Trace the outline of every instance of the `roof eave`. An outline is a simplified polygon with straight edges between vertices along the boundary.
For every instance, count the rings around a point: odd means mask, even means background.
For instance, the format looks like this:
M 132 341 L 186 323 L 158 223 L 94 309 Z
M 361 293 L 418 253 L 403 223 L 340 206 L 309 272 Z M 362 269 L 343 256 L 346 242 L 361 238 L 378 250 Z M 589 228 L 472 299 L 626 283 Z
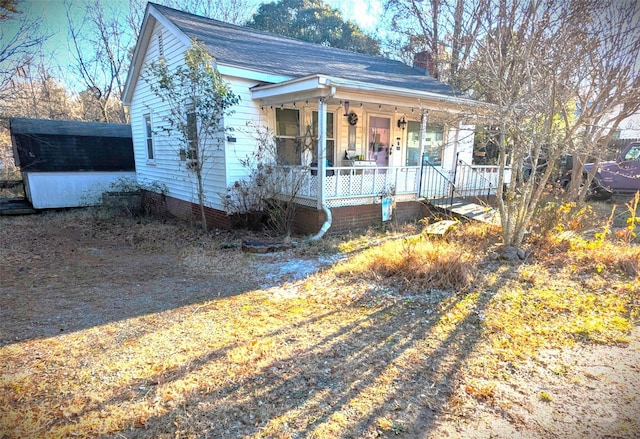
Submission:
M 290 76 L 284 75 L 268 71 L 264 71 L 257 69 L 249 69 L 245 67 L 241 67 L 230 64 L 216 62 L 216 68 L 221 75 L 228 77 L 233 77 L 256 81 L 266 83 L 280 83 L 289 81 L 295 79 Z
M 329 91 L 333 88 L 332 98 L 350 99 L 354 94 L 369 95 L 375 95 L 371 102 L 379 101 L 381 96 L 385 96 L 385 103 L 395 105 L 404 105 L 427 108 L 431 106 L 445 107 L 449 110 L 462 112 L 466 109 L 489 110 L 490 104 L 466 98 L 445 95 L 426 91 L 351 80 L 324 75 L 318 74 L 275 84 L 260 85 L 252 89 L 252 98 L 259 101 L 263 105 L 273 105 L 309 98 L 326 96 Z
M 284 101 L 292 101 L 317 98 L 327 95 L 331 90 L 331 84 L 327 77 L 322 75 L 313 75 L 273 84 L 261 85 L 251 88 L 252 99 L 257 100 L 263 105 L 281 104 Z

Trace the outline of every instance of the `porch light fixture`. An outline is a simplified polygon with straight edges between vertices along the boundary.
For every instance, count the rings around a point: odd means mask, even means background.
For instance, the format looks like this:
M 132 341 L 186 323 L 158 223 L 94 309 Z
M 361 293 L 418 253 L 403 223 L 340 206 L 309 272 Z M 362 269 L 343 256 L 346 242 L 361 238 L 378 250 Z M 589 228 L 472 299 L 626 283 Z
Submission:
M 408 122 L 406 120 L 404 116 L 397 121 L 397 126 L 403 130 L 405 130 Z
M 349 101 L 345 101 L 344 104 L 344 111 L 345 109 L 344 115 L 345 117 L 349 116 L 349 109 L 350 105 Z

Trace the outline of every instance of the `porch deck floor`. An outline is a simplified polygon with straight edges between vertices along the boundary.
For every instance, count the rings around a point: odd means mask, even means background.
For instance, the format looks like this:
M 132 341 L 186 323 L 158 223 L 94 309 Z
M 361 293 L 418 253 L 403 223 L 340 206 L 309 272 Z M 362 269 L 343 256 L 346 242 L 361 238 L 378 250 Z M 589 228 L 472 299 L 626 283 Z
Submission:
M 433 206 L 460 216 L 486 223 L 491 225 L 500 226 L 500 221 L 499 212 L 495 209 L 488 206 L 483 206 L 464 199 L 456 198 L 443 198 L 430 200 L 427 202 Z

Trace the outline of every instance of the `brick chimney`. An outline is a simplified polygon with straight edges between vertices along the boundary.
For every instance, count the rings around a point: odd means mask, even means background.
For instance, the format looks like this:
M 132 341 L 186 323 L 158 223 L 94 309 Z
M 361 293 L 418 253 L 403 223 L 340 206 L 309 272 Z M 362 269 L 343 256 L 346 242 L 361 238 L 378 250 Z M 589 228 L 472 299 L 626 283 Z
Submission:
M 427 75 L 431 75 L 434 70 L 433 58 L 430 51 L 423 51 L 415 54 L 413 61 L 413 68 L 425 73 Z

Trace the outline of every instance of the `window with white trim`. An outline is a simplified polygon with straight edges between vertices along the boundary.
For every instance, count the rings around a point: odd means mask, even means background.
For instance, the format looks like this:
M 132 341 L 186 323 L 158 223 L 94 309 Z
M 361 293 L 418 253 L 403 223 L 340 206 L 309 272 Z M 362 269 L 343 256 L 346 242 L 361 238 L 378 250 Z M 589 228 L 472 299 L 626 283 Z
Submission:
M 277 108 L 275 113 L 276 117 L 276 140 L 277 158 L 280 163 L 286 165 L 302 165 L 302 153 L 299 138 L 300 133 L 299 112 L 297 109 L 287 109 Z
M 197 121 L 197 117 L 194 106 L 190 104 L 187 108 L 186 120 L 187 122 L 187 147 L 188 145 L 187 153 L 187 157 L 191 163 L 195 163 L 198 159 L 198 142 Z
M 143 117 L 145 130 L 146 146 L 146 150 L 147 158 L 150 162 L 155 159 L 155 155 L 153 141 L 153 133 L 151 119 L 151 114 L 144 114 Z
M 334 114 L 330 112 L 327 112 L 326 127 L 326 158 L 328 161 L 329 166 L 333 166 L 335 162 L 335 141 L 334 118 Z M 312 117 L 313 135 L 317 140 L 318 136 L 318 112 L 313 110 Z M 317 162 L 317 148 L 314 148 L 314 162 Z
M 428 123 L 424 141 L 424 159 L 430 163 L 436 165 L 441 165 L 444 152 L 444 126 L 440 124 L 434 124 Z M 420 143 L 420 137 L 421 123 L 417 121 L 409 121 L 407 127 L 407 143 L 406 166 L 416 166 L 420 165 L 419 159 Z

